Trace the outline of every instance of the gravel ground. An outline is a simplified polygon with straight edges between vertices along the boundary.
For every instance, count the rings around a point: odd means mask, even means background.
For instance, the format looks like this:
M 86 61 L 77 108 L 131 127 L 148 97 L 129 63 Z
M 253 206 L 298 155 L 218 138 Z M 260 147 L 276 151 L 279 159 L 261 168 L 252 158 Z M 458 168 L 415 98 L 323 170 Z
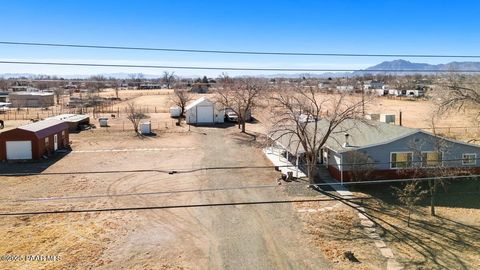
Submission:
M 321 269 L 330 267 L 322 254 L 307 243 L 299 217 L 291 204 L 266 204 L 131 211 L 47 215 L 24 217 L 9 217 L 0 219 L 0 254 L 26 254 L 59 255 L 61 260 L 54 262 L 0 262 L 0 268 L 39 269 L 89 268 L 118 269 Z M 249 135 L 239 135 L 236 128 L 199 128 L 188 131 L 181 128 L 153 137 L 140 139 L 131 133 L 95 131 L 72 135 L 73 151 L 55 162 L 18 165 L 24 169 L 37 170 L 52 174 L 24 177 L 2 177 L 3 188 L 0 192 L 0 196 L 5 199 L 58 197 L 109 194 L 105 197 L 8 202 L 1 205 L 1 211 L 37 211 L 41 210 L 155 206 L 281 200 L 291 198 L 280 188 L 242 189 L 223 191 L 167 193 L 152 195 L 117 196 L 127 193 L 159 192 L 275 184 L 279 173 L 269 169 L 201 171 L 185 174 L 169 174 L 157 172 L 133 172 L 139 169 L 187 169 L 210 166 L 270 165 L 259 148 L 254 148 Z M 155 151 L 103 152 L 88 152 L 88 150 L 129 149 L 144 149 L 159 148 Z M 100 173 L 108 170 L 122 170 L 118 173 Z M 4 163 L 11 171 L 17 165 Z M 74 170 L 82 173 L 64 175 Z M 189 148 L 189 150 L 178 150 L 174 148 Z

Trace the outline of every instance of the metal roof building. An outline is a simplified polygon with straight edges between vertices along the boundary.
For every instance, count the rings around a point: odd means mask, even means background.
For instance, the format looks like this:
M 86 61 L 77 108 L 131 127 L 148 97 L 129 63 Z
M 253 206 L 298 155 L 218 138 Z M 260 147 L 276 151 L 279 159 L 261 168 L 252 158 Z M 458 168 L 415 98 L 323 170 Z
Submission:
M 39 159 L 43 156 L 49 156 L 59 149 L 66 148 L 69 146 L 69 139 L 68 124 L 59 120 L 50 119 L 29 124 L 0 133 L 0 160 L 20 160 Z
M 90 119 L 88 115 L 74 114 L 64 114 L 55 116 L 53 116 L 45 119 L 47 120 L 51 120 L 49 119 L 58 120 L 67 123 L 69 126 L 69 130 L 70 132 L 79 131 L 80 129 L 80 125 L 86 125 L 90 124 Z
M 206 124 L 223 123 L 225 114 L 224 110 L 217 107 L 214 102 L 211 101 L 205 97 L 201 97 L 191 103 L 185 107 L 186 122 L 189 124 Z

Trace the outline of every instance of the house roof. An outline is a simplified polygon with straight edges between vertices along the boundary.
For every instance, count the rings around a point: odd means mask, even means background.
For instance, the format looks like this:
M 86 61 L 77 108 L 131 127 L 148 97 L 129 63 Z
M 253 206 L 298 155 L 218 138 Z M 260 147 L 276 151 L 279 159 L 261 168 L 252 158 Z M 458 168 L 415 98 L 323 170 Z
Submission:
M 384 144 L 396 140 L 421 131 L 420 130 L 406 127 L 389 124 L 381 122 L 368 120 L 348 119 L 336 127 L 330 135 L 325 146 L 336 152 L 346 152 L 374 145 Z M 277 142 L 292 153 L 300 153 L 304 152 L 303 147 L 299 145 L 299 141 L 296 135 L 289 134 L 286 131 L 282 136 L 282 131 L 272 133 L 275 138 L 278 138 Z M 318 140 L 324 137 L 325 132 L 328 130 L 329 121 L 325 120 L 319 120 L 317 131 L 320 135 Z M 309 122 L 306 127 L 307 131 L 313 134 L 315 127 L 315 122 Z M 346 139 L 345 134 L 348 134 L 348 145 L 345 145 Z
M 12 96 L 53 96 L 53 93 L 49 92 L 28 92 L 25 91 L 21 92 L 13 92 L 8 95 Z
M 202 97 L 194 101 L 185 107 L 186 112 L 187 111 L 191 109 L 204 102 L 205 101 L 209 101 L 206 97 Z
M 16 129 L 32 132 L 39 138 L 42 138 L 48 136 L 52 134 L 57 133 L 63 130 L 68 129 L 68 124 L 62 121 L 54 119 L 47 119 L 49 120 L 44 120 L 32 123 L 22 126 L 21 126 Z

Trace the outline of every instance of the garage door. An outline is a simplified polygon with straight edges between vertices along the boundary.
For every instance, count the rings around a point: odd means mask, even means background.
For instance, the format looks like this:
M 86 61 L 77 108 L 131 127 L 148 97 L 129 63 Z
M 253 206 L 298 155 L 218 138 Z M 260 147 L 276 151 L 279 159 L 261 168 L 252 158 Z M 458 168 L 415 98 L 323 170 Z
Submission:
M 207 106 L 201 107 L 203 106 L 197 106 L 197 123 L 213 123 L 214 111 L 212 106 Z
M 7 140 L 6 145 L 7 160 L 29 159 L 32 159 L 32 152 L 31 141 L 8 141 Z

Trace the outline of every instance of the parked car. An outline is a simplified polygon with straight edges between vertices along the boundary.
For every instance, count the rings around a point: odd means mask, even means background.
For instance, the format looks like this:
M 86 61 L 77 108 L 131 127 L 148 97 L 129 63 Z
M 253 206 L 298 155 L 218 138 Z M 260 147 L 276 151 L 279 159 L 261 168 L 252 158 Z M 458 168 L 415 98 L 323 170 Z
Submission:
M 238 120 L 238 115 L 233 111 L 230 111 L 226 112 L 226 117 L 229 122 L 237 122 Z

